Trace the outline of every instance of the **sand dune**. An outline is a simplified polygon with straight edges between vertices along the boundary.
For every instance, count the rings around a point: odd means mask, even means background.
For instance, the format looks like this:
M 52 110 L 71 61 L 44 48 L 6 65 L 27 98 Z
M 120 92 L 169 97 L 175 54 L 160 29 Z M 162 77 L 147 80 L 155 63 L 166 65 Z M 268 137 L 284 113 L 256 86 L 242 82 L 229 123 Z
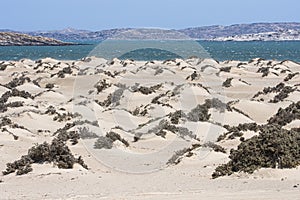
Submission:
M 248 62 L 230 61 L 218 62 L 211 59 L 194 59 L 145 62 L 128 60 L 108 60 L 92 57 L 77 61 L 60 61 L 49 58 L 36 61 L 27 60 L 3 62 L 0 73 L 0 108 L 1 112 L 0 137 L 0 167 L 5 175 L 0 175 L 0 199 L 156 199 L 297 199 L 299 195 L 300 181 L 299 168 L 283 169 L 278 162 L 274 168 L 258 165 L 252 173 L 243 168 L 230 169 L 217 178 L 213 176 L 218 167 L 231 161 L 231 149 L 242 149 L 240 145 L 270 130 L 292 134 L 299 133 L 300 108 L 299 104 L 300 90 L 300 64 L 290 61 L 270 61 L 259 59 L 254 59 Z M 46 149 L 26 151 L 32 147 L 40 145 L 46 142 L 51 148 L 59 144 L 65 154 L 56 152 L 53 158 Z M 11 163 L 27 154 L 33 155 L 26 164 L 19 162 L 6 169 L 6 163 Z M 295 162 L 300 161 L 299 142 L 288 148 L 296 149 Z M 49 160 L 42 160 L 49 155 Z M 42 157 L 37 159 L 40 152 Z

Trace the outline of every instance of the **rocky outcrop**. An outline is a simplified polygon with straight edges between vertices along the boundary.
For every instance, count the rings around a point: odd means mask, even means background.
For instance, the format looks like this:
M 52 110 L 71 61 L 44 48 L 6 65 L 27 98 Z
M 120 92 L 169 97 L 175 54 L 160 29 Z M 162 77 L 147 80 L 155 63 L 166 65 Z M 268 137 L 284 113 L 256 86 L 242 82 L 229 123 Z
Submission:
M 60 41 L 55 39 L 44 37 L 36 36 L 32 36 L 25 34 L 16 33 L 6 32 L 0 32 L 0 46 L 58 46 L 71 45 L 74 43 L 69 43 Z

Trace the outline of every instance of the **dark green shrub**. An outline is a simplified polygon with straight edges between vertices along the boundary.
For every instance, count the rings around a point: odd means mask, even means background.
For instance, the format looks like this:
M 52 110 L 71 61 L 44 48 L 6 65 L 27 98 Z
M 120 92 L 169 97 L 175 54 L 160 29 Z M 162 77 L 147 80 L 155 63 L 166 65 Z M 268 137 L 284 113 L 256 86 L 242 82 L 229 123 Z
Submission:
M 74 164 L 77 163 L 87 169 L 87 165 L 85 165 L 81 157 L 75 158 L 68 147 L 64 142 L 60 140 L 55 138 L 51 144 L 45 142 L 42 144 L 34 146 L 28 150 L 28 155 L 22 156 L 20 160 L 15 161 L 12 163 L 7 163 L 7 169 L 1 173 L 5 175 L 15 172 L 18 175 L 22 175 L 32 171 L 31 164 L 35 163 L 42 164 L 46 162 L 48 163 L 52 163 L 56 165 L 60 168 L 65 168 L 63 169 L 72 168 Z
M 224 87 L 228 87 L 227 88 L 232 86 L 231 83 L 231 81 L 234 79 L 232 78 L 228 78 L 223 82 L 222 86 Z
M 113 141 L 109 138 L 104 136 L 100 136 L 94 144 L 94 148 L 97 149 L 111 149 L 113 146 Z
M 212 175 L 213 178 L 216 178 L 220 176 L 229 175 L 235 172 L 241 172 L 252 173 L 256 170 L 262 168 L 294 168 L 300 164 L 300 137 L 299 132 L 292 130 L 289 131 L 284 129 L 277 125 L 269 125 L 261 128 L 261 133 L 258 135 L 246 140 L 239 145 L 237 150 L 231 150 L 229 158 L 231 159 L 228 163 L 217 167 L 215 171 Z
M 225 147 L 224 149 L 223 147 L 212 142 L 208 142 L 204 144 L 203 143 L 203 147 L 207 147 L 212 149 L 216 152 L 226 153 Z

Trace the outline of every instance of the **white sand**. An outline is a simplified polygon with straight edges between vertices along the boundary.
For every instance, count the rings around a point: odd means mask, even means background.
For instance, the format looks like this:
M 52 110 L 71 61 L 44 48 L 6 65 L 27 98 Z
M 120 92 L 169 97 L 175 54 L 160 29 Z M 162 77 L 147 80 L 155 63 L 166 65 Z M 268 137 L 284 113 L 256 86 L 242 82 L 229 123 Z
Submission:
M 201 60 L 195 59 L 169 61 L 165 63 L 158 61 L 153 63 L 114 60 L 114 64 L 102 58 L 92 58 L 89 62 L 81 61 L 60 61 L 47 58 L 42 60 L 40 66 L 34 69 L 39 64 L 27 59 L 19 62 L 10 62 L 6 70 L 0 72 L 0 96 L 11 89 L 4 86 L 14 78 L 24 76 L 32 79 L 15 88 L 31 93 L 35 98 L 10 97 L 6 103 L 20 101 L 24 102 L 22 107 L 9 107 L 7 111 L 1 113 L 1 118 L 7 117 L 17 124 L 27 128 L 23 129 L 6 126 L 7 130 L 19 137 L 16 141 L 10 133 L 0 129 L 0 169 L 5 171 L 6 163 L 19 159 L 29 148 L 38 143 L 49 142 L 54 138 L 53 133 L 67 123 L 79 120 L 97 121 L 99 127 L 85 123 L 69 130 L 76 130 L 80 127 L 87 127 L 99 136 L 105 136 L 109 131 L 114 131 L 129 142 L 128 148 L 121 141 L 114 142 L 112 149 L 93 149 L 95 139 L 80 139 L 77 145 L 68 145 L 75 157 L 81 156 L 90 169 L 86 170 L 77 163 L 73 169 L 59 169 L 51 163 L 33 164 L 33 171 L 25 175 L 17 176 L 13 173 L 5 176 L 0 175 L 0 199 L 149 199 L 300 199 L 300 169 L 260 169 L 252 174 L 236 173 L 230 176 L 212 179 L 211 176 L 217 166 L 228 162 L 230 149 L 236 149 L 240 142 L 239 138 L 224 140 L 217 143 L 226 149 L 226 153 L 215 152 L 208 148 L 199 148 L 192 151 L 193 155 L 189 157 L 183 156 L 179 165 L 170 165 L 166 164 L 175 152 L 184 148 L 189 148 L 193 144 L 203 144 L 207 142 L 215 142 L 219 136 L 227 132 L 221 125 L 235 126 L 241 123 L 252 123 L 265 124 L 281 108 L 285 108 L 293 102 L 299 101 L 300 76 L 296 75 L 291 80 L 283 81 L 289 73 L 299 72 L 300 64 L 290 61 L 272 61 L 270 73 L 266 78 L 256 71 L 261 66 L 265 66 L 268 62 L 257 59 L 241 65 L 239 61 L 230 61 L 219 63 L 210 59 Z M 234 110 L 221 111 L 213 108 L 209 109 L 210 117 L 208 121 L 195 122 L 182 117 L 177 126 L 191 132 L 197 138 L 189 137 L 186 132 L 181 135 L 168 130 L 164 138 L 154 134 L 162 120 L 170 121 L 168 114 L 181 110 L 187 114 L 199 104 L 204 104 L 206 99 L 217 98 L 224 103 L 228 103 Z M 279 103 L 268 102 L 279 93 L 262 94 L 255 98 L 252 97 L 265 87 L 273 87 L 282 82 L 297 89 Z M 44 113 L 51 105 L 60 116 L 77 112 L 81 116 L 65 118 L 60 121 L 54 119 L 57 114 L 52 115 Z M 105 80 L 110 85 L 98 94 L 94 86 L 101 80 Z M 135 90 L 141 87 L 156 87 L 149 95 Z M 68 67 L 73 71 L 62 78 L 58 77 L 57 72 Z M 285 126 L 286 129 L 299 128 L 299 120 L 294 120 Z M 252 131 L 245 131 L 243 135 L 246 139 L 258 134 Z M 227 78 L 233 78 L 230 87 L 221 86 Z M 112 100 L 107 106 L 98 104 L 94 101 Z M 219 72 L 221 67 L 231 67 L 230 72 Z M 55 88 L 49 89 L 45 88 L 47 83 L 53 83 Z M 195 70 L 198 75 L 193 81 L 191 77 Z M 134 142 L 135 136 L 141 136 L 138 141 Z M 280 72 L 287 69 L 292 70 L 284 73 Z M 33 84 L 36 79 L 40 86 Z

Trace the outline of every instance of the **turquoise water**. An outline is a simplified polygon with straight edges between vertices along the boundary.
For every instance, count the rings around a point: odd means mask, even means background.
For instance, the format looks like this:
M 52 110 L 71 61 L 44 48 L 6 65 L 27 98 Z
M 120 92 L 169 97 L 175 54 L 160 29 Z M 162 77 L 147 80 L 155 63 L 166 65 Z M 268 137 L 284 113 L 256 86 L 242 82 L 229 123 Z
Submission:
M 260 41 L 250 42 L 234 42 L 230 41 L 228 42 L 199 42 L 209 53 L 210 51 L 211 56 L 217 60 L 223 61 L 226 60 L 236 60 L 247 61 L 253 58 L 258 58 L 280 60 L 292 60 L 300 63 L 300 41 L 287 41 L 275 42 L 271 41 L 265 42 Z
M 2 46 L 0 48 L 0 60 L 19 60 L 24 58 L 28 58 L 34 60 L 40 59 L 41 58 L 50 57 L 61 60 L 77 60 L 87 56 L 91 50 L 97 46 L 94 44 L 92 45 L 87 45 L 65 46 L 10 46 L 6 47 Z
M 141 49 L 130 51 L 129 52 L 124 54 L 121 56 L 119 56 L 119 59 L 127 59 L 127 58 L 135 60 L 153 60 L 153 58 L 160 58 L 160 60 L 166 60 L 175 58 L 179 58 L 183 59 L 182 56 L 179 55 L 171 52 L 170 51 L 154 49 L 152 48 L 143 48 L 145 49 Z
M 287 60 L 292 60 L 300 63 L 300 41 L 282 42 L 231 42 L 221 42 L 199 41 L 199 43 L 210 55 L 213 58 L 220 61 L 227 60 L 236 60 L 247 61 L 253 58 L 259 57 L 264 59 Z M 93 42 L 89 45 L 67 46 L 49 46 L 45 47 L 39 46 L 24 46 L 20 47 L 16 46 L 8 47 L 0 47 L 0 60 L 19 60 L 25 58 L 36 60 L 41 58 L 50 57 L 61 60 L 78 60 L 89 55 L 89 53 L 99 44 Z M 150 48 L 148 53 L 144 48 L 141 52 L 133 51 L 121 56 L 121 58 L 130 58 L 138 60 L 159 60 L 170 59 L 177 56 L 175 53 L 162 51 L 154 53 Z

